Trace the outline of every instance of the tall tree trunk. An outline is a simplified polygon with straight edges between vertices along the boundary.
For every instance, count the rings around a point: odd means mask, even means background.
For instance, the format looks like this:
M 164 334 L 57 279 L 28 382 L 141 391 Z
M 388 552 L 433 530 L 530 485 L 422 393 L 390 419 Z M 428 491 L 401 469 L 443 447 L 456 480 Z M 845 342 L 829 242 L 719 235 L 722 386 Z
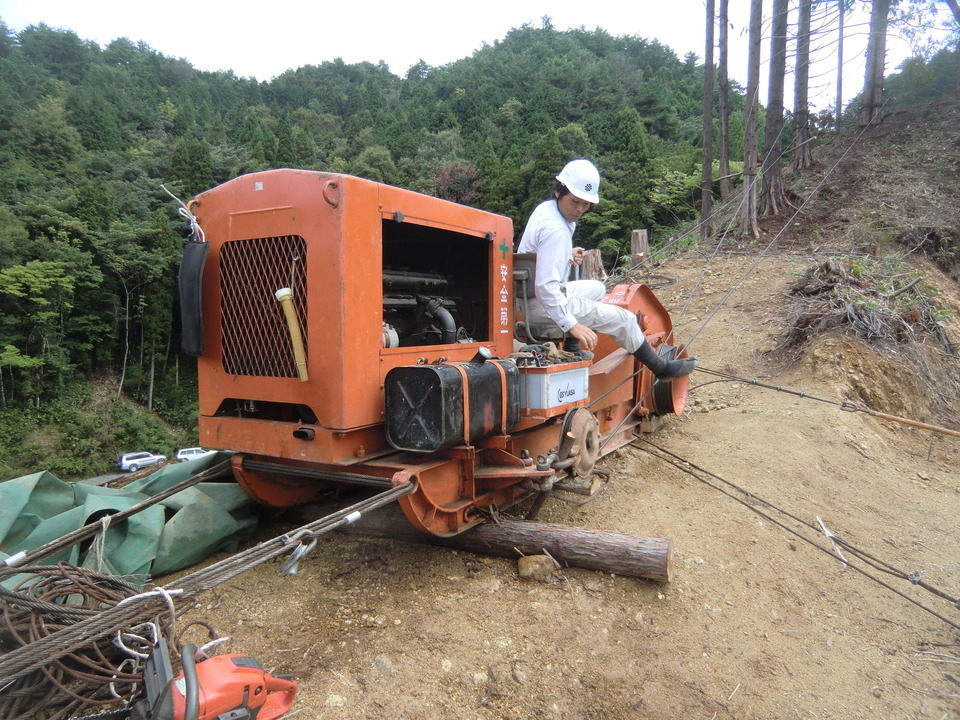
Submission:
M 960 3 L 957 2 L 957 0 L 944 0 L 950 9 L 958 25 L 960 25 Z
M 761 196 L 761 216 L 778 216 L 786 205 L 782 179 L 783 155 L 784 101 L 786 65 L 786 45 L 788 0 L 774 0 L 772 29 L 770 45 L 770 62 L 765 142 L 765 155 L 763 163 L 763 184 Z
M 760 232 L 757 216 L 757 190 L 756 186 L 758 149 L 759 83 L 762 13 L 762 0 L 751 0 L 751 8 L 749 28 L 748 81 L 745 102 L 744 153 L 744 189 L 745 197 L 742 206 L 740 228 L 741 232 L 759 238 Z
M 879 122 L 883 99 L 882 97 L 885 63 L 885 45 L 891 0 L 873 0 L 873 6 L 871 14 L 870 31 L 866 54 L 866 65 L 864 90 L 862 95 L 861 122 L 865 125 Z
M 171 323 L 167 328 L 163 362 L 161 369 L 161 376 L 165 377 L 166 375 L 171 352 L 173 332 L 173 327 Z
M 960 3 L 956 0 L 944 0 L 950 9 L 958 26 L 960 26 Z M 956 51 L 958 60 L 960 60 L 960 36 L 957 36 Z M 956 88 L 959 93 L 960 91 L 960 68 L 958 68 Z
M 835 129 L 840 131 L 842 123 L 843 104 L 842 97 L 844 54 L 844 38 L 845 4 L 846 0 L 837 0 L 838 4 L 838 36 L 836 96 L 836 106 Z
M 720 0 L 718 21 L 719 35 L 718 79 L 719 87 L 719 158 L 720 188 L 721 198 L 726 201 L 733 192 L 733 184 L 730 175 L 729 146 L 729 86 L 728 63 L 728 31 L 729 25 L 728 4 L 729 0 Z
M 812 156 L 808 98 L 810 42 L 812 7 L 812 0 L 800 0 L 794 95 L 794 138 L 792 154 L 793 166 L 799 170 L 809 167 L 813 161 Z
M 126 284 L 121 277 L 121 283 L 124 289 L 125 302 L 124 305 L 124 350 L 120 377 L 117 390 L 116 399 L 120 398 L 125 380 L 125 376 L 130 350 L 130 340 L 129 336 L 130 330 L 130 291 Z
M 711 223 L 713 199 L 713 178 L 712 174 L 713 156 L 713 120 L 714 40 L 715 10 L 714 0 L 706 0 L 706 29 L 704 74 L 705 78 L 704 95 L 704 132 L 703 141 L 704 149 L 701 191 L 701 237 L 704 241 L 712 235 Z
M 150 367 L 147 398 L 147 408 L 150 410 L 154 409 L 152 405 L 155 382 L 155 370 L 156 356 L 154 352 L 151 352 L 150 359 Z

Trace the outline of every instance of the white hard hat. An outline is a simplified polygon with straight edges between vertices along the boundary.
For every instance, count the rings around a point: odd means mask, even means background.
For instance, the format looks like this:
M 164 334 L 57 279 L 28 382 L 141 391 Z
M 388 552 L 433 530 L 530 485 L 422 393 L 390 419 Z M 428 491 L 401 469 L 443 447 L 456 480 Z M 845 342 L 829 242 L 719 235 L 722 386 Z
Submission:
M 586 159 L 577 159 L 568 163 L 555 178 L 565 185 L 573 195 L 582 200 L 592 203 L 600 202 L 598 192 L 600 181 L 599 172 L 592 162 Z

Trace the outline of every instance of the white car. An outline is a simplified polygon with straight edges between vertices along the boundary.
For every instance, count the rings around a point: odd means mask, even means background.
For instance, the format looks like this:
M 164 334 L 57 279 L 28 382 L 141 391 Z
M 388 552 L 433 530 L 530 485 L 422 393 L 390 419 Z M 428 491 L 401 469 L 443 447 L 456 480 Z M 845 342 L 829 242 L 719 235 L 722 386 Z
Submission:
M 216 450 L 211 450 L 200 447 L 194 447 L 192 448 L 186 448 L 178 450 L 176 456 L 177 460 L 181 462 L 202 458 L 216 453 Z
M 117 464 L 120 469 L 124 471 L 135 472 L 144 467 L 151 466 L 156 464 L 165 463 L 167 460 L 166 456 L 143 451 L 124 454 L 120 457 Z

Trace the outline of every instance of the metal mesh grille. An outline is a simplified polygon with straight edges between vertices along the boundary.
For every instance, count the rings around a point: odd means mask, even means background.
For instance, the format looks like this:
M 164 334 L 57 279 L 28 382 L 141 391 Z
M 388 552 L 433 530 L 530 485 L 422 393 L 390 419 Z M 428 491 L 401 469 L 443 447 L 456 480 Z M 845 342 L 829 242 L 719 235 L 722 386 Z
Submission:
M 222 353 L 224 370 L 230 374 L 266 377 L 298 377 L 288 331 L 282 309 L 274 294 L 280 288 L 291 287 L 305 346 L 308 340 L 306 269 L 306 242 L 297 235 L 227 242 L 222 246 L 220 256 L 220 274 Z

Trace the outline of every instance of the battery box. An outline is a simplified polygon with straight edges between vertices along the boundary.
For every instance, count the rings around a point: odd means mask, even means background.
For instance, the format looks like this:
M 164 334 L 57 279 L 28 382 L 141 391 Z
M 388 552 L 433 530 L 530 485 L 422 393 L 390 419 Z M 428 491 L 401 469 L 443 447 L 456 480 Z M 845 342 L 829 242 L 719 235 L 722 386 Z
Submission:
M 572 406 L 585 405 L 589 400 L 589 361 L 574 363 L 564 363 L 540 367 L 520 367 L 521 383 L 521 415 L 540 417 L 550 417 L 564 413 Z

